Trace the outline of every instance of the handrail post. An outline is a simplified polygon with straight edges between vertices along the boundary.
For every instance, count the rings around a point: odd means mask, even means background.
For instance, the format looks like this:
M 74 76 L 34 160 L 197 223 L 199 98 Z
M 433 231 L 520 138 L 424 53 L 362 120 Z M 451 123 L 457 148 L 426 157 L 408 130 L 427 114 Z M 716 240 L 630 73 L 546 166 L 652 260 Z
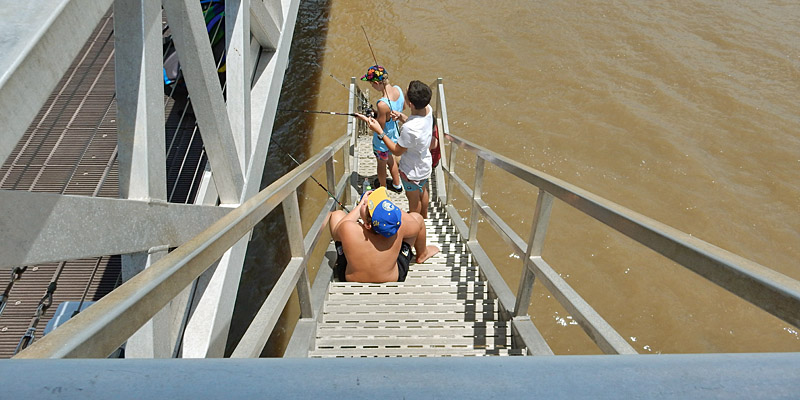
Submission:
M 447 179 L 445 196 L 442 200 L 443 205 L 452 204 L 453 182 L 450 175 L 454 174 L 455 160 L 457 153 L 457 146 L 452 143 L 448 143 L 447 148 L 448 152 L 442 151 L 442 158 L 440 162 L 443 168 L 446 164 L 448 167 L 445 175 Z M 439 127 L 439 137 L 440 143 L 444 143 L 450 132 L 446 104 L 446 100 L 443 82 L 443 78 L 438 78 L 438 90 L 437 101 L 441 118 L 441 124 Z
M 343 147 L 342 151 L 343 157 L 342 159 L 343 163 L 343 172 L 345 176 L 352 177 L 352 161 L 351 152 L 354 147 L 354 140 L 351 139 L 348 145 Z M 349 204 L 352 200 L 349 188 L 352 185 L 347 185 L 344 190 L 343 201 L 345 204 Z M 347 133 L 352 139 L 355 128 L 352 116 L 348 116 L 348 128 Z M 349 184 L 352 178 L 348 179 Z M 349 108 L 352 109 L 352 103 Z
M 446 190 L 448 194 L 446 200 L 445 205 L 449 205 L 453 203 L 453 199 L 451 193 L 453 193 L 453 189 L 455 172 L 456 158 L 458 146 L 452 145 L 452 143 L 449 147 L 449 153 L 448 157 L 449 161 L 449 165 L 447 173 L 447 181 Z
M 299 257 L 304 258 L 305 254 L 304 243 L 300 211 L 297 196 L 297 188 L 282 202 L 284 214 L 284 219 L 292 257 Z M 310 286 L 307 270 L 304 265 L 301 269 L 300 277 L 297 282 L 296 287 L 299 299 L 301 312 L 301 318 L 313 318 L 313 312 L 311 303 Z
M 477 239 L 478 222 L 480 214 L 480 206 L 478 201 L 481 199 L 483 179 L 485 166 L 484 158 L 478 157 L 476 163 L 475 179 L 471 206 L 470 223 L 468 237 L 469 242 Z
M 336 192 L 335 165 L 334 167 L 333 153 L 330 158 L 326 161 L 326 175 L 327 187 L 332 189 L 332 193 L 331 194 L 338 197 L 340 194 Z M 338 198 L 335 200 L 339 200 Z
M 525 256 L 523 260 L 523 268 L 518 290 L 514 312 L 514 317 L 526 315 L 532 294 L 532 290 L 535 279 L 531 257 L 541 257 L 543 246 L 553 201 L 553 196 L 540 188 L 538 196 L 536 207 L 530 235 Z
M 437 86 L 436 111 L 435 117 L 435 123 L 438 128 L 438 135 L 440 159 L 436 169 L 437 173 L 436 181 L 437 185 L 437 197 L 442 204 L 447 204 L 449 193 L 446 189 L 444 167 L 447 163 L 448 158 L 445 147 L 450 147 L 445 138 L 450 129 L 445 127 L 447 109 L 443 104 L 444 91 L 443 80 L 440 76 L 436 82 Z
M 358 163 L 358 158 L 356 154 L 356 150 L 360 126 L 360 121 L 352 115 L 348 117 L 348 134 L 350 138 L 349 145 L 344 152 L 345 173 L 348 177 L 348 184 L 346 188 L 345 204 L 351 204 L 359 197 L 356 189 L 358 185 L 357 179 Z M 357 86 L 355 77 L 351 77 L 349 98 L 348 113 L 354 113 L 357 109 L 357 103 L 359 100 L 356 95 L 361 93 Z

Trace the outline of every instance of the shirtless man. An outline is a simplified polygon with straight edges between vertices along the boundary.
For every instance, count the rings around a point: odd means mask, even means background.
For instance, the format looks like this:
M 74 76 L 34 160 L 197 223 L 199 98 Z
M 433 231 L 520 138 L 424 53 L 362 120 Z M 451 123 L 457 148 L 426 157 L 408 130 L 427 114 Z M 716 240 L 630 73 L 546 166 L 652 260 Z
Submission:
M 441 251 L 435 246 L 426 244 L 425 222 L 419 213 L 406 213 L 393 204 L 387 196 L 385 187 L 381 187 L 376 190 L 367 192 L 356 207 L 348 214 L 340 210 L 333 212 L 330 217 L 330 226 L 331 234 L 335 242 L 338 256 L 335 271 L 340 281 L 375 283 L 404 281 L 408 272 L 412 245 L 416 253 L 416 263 L 421 263 Z M 363 222 L 358 221 L 359 216 Z

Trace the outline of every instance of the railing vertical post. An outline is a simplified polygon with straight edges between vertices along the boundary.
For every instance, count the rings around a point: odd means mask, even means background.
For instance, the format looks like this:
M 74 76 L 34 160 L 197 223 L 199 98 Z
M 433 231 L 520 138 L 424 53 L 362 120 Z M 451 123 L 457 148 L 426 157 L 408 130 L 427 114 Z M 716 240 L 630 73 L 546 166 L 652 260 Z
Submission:
M 475 170 L 475 177 L 473 193 L 471 205 L 470 224 L 469 229 L 468 240 L 472 241 L 477 239 L 478 222 L 480 214 L 480 206 L 477 201 L 481 199 L 482 191 L 483 178 L 485 167 L 485 160 L 479 156 L 476 161 Z
M 440 161 L 437 170 L 436 182 L 437 186 L 437 195 L 441 204 L 447 204 L 449 193 L 447 190 L 445 182 L 444 166 L 448 165 L 447 162 L 448 159 L 445 147 L 450 147 L 445 139 L 445 135 L 449 132 L 449 128 L 445 128 L 446 114 L 447 112 L 443 102 L 444 94 L 443 79 L 438 77 L 437 83 L 436 115 L 434 115 L 435 123 L 438 128 L 438 136 L 440 155 Z
M 523 269 L 517 293 L 516 303 L 514 309 L 514 316 L 521 316 L 527 314 L 528 305 L 531 298 L 533 286 L 535 279 L 531 257 L 540 257 L 541 255 L 553 201 L 553 196 L 540 188 L 530 236 L 527 245 L 526 255 L 523 260 Z
M 453 204 L 453 196 L 449 195 L 453 193 L 453 189 L 454 181 L 453 177 L 455 173 L 456 158 L 458 146 L 451 145 L 449 147 L 449 152 L 448 157 L 449 165 L 447 173 L 447 181 L 446 190 L 448 194 L 446 200 L 445 205 Z
M 297 197 L 297 189 L 295 189 L 282 203 L 287 231 L 292 258 L 298 257 L 302 258 L 305 256 L 304 241 L 302 229 L 301 219 Z M 309 278 L 305 266 L 301 267 L 301 275 L 296 284 L 301 310 L 301 318 L 313 318 L 313 312 L 311 303 Z
M 348 145 L 342 149 L 343 156 L 344 172 L 344 176 L 350 177 L 352 176 L 351 161 L 351 157 L 350 152 L 352 147 Z M 351 193 L 349 188 L 353 185 L 347 185 L 344 190 L 342 203 L 346 204 L 350 204 L 354 201 L 351 197 Z
M 332 192 L 331 194 L 338 198 L 340 195 L 340 193 L 336 193 L 335 168 L 333 160 L 334 154 L 331 154 L 331 157 L 327 159 L 326 164 L 326 176 L 327 186 Z
M 454 173 L 456 155 L 458 146 L 454 146 L 452 143 L 448 143 L 448 152 L 442 151 L 442 158 L 440 162 L 443 167 L 446 165 L 448 166 L 447 177 L 446 191 L 445 196 L 442 200 L 444 205 L 452 204 L 453 181 L 449 176 Z M 439 127 L 439 137 L 440 143 L 446 143 L 446 138 L 450 132 L 446 104 L 446 100 L 443 82 L 442 78 L 438 78 L 438 91 L 437 102 L 439 107 L 439 111 L 441 115 L 441 124 Z
M 350 137 L 350 142 L 344 151 L 345 175 L 348 176 L 349 182 L 345 190 L 345 204 L 352 204 L 358 197 L 356 190 L 358 184 L 356 174 L 358 170 L 358 158 L 356 154 L 356 150 L 359 131 L 359 120 L 352 116 L 348 116 L 348 134 Z M 356 78 L 351 76 L 348 113 L 353 113 L 357 110 L 357 106 L 359 100 L 356 94 L 361 94 L 356 84 Z

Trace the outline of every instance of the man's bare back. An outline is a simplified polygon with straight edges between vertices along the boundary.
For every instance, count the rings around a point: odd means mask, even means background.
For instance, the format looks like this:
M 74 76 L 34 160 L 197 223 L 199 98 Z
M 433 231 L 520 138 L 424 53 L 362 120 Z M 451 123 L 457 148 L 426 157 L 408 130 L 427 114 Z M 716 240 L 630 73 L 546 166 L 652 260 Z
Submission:
M 415 249 L 417 263 L 421 263 L 439 252 L 438 247 L 431 245 L 426 245 L 425 226 L 421 215 L 417 213 L 408 213 L 401 211 L 400 225 L 395 234 L 388 237 L 373 231 L 370 217 L 367 206 L 368 192 L 356 208 L 348 214 L 338 211 L 332 213 L 330 219 L 331 232 L 334 240 L 341 243 L 347 262 L 345 276 L 347 281 L 364 282 L 390 282 L 398 280 L 398 259 L 404 242 Z M 360 216 L 364 222 L 358 222 Z

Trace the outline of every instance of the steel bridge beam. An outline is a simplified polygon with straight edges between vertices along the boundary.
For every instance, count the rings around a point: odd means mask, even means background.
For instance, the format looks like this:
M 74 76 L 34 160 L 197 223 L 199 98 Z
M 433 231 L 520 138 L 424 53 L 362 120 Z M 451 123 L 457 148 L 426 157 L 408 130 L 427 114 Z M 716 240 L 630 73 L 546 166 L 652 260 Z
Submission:
M 240 99 L 241 111 L 249 101 L 251 136 L 248 149 L 250 154 L 245 171 L 241 200 L 242 204 L 259 192 L 262 174 L 267 156 L 275 114 L 286 67 L 300 1 L 292 0 L 287 8 L 278 7 L 270 11 L 286 13 L 278 17 L 283 23 L 280 40 L 273 44 L 277 48 L 273 51 L 262 49 L 256 66 L 251 95 L 249 100 Z M 187 324 L 182 356 L 186 358 L 221 357 L 224 351 L 243 263 L 248 241 L 249 235 L 238 244 L 227 251 L 214 270 L 206 274 L 201 280 L 202 294 Z M 259 0 L 251 0 L 251 8 L 265 5 Z M 251 30 L 257 29 L 255 21 L 251 20 Z
M 31 265 L 49 262 L 145 251 L 157 246 L 175 247 L 185 242 L 228 213 L 231 209 L 208 206 L 178 204 L 155 201 L 127 200 L 0 190 L 0 244 L 0 266 Z
M 164 0 L 163 5 L 172 32 L 176 50 L 181 60 L 181 66 L 208 157 L 212 167 L 214 179 L 222 204 L 239 204 L 244 182 L 244 175 L 227 110 L 217 75 L 217 70 L 199 2 L 188 0 Z
M 14 384 L 4 385 L 3 395 L 18 399 L 102 399 L 181 398 L 204 399 L 235 398 L 342 398 L 354 399 L 391 398 L 453 398 L 464 399 L 519 398 L 570 399 L 581 398 L 650 399 L 722 398 L 729 399 L 768 399 L 797 398 L 800 388 L 800 353 L 763 353 L 759 354 L 720 354 L 696 355 L 520 357 L 437 358 L 317 359 L 100 360 L 10 360 L 0 364 L 0 376 L 13 380 Z

